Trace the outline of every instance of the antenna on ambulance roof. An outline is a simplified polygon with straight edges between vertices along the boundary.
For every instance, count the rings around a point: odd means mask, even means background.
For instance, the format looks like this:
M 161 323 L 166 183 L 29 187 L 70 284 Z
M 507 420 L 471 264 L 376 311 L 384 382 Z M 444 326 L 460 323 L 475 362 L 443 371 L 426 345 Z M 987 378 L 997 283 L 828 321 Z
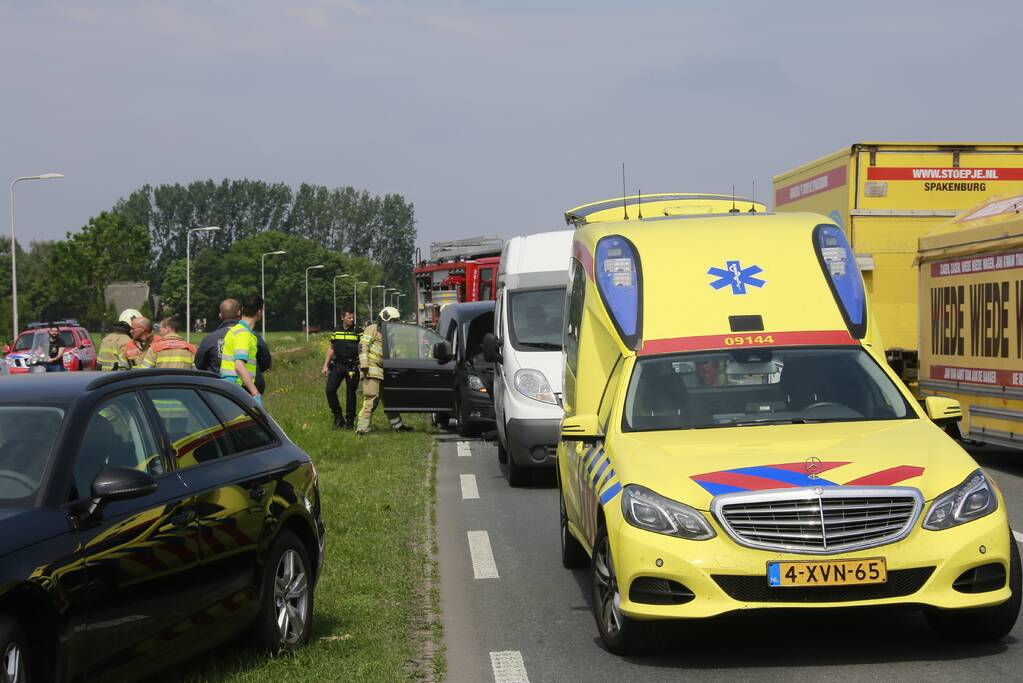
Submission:
M 623 198 L 623 206 L 624 220 L 629 220 L 627 209 L 626 196 L 626 185 L 625 164 L 626 163 L 622 162 L 622 176 Z
M 755 198 L 755 178 L 752 182 L 752 194 L 751 205 L 748 212 L 753 214 L 757 213 L 756 209 Z
M 642 199 L 641 188 L 637 192 L 637 204 L 638 218 L 641 219 L 643 218 L 642 214 L 641 203 Z
M 735 203 L 735 187 L 733 183 L 732 190 L 732 208 L 728 212 L 732 214 L 736 213 L 740 213 L 740 210 L 736 208 Z

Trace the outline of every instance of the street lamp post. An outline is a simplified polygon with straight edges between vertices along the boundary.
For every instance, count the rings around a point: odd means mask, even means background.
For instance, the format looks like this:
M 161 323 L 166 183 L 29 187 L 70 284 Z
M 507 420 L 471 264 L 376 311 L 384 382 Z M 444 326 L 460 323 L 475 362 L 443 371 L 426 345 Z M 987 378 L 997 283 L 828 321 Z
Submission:
M 208 226 L 188 229 L 186 235 L 186 342 L 190 342 L 190 331 L 192 326 L 190 314 L 190 240 L 193 232 L 203 232 L 216 231 L 220 230 L 220 226 Z
M 401 293 L 399 292 L 394 294 L 394 295 L 396 302 L 396 308 L 400 308 L 400 299 L 406 295 L 405 293 Z
M 368 281 L 358 281 L 354 283 L 353 292 L 353 314 L 355 321 L 354 325 L 357 325 L 357 292 L 358 286 L 368 284 Z
M 386 285 L 375 285 L 370 288 L 370 315 L 371 321 L 373 318 L 373 307 L 372 303 L 373 297 L 373 290 L 377 288 L 381 288 L 386 289 Z
M 337 329 L 337 305 L 336 284 L 338 279 L 348 278 L 351 277 L 349 274 L 341 274 L 335 276 L 333 280 L 333 320 L 334 328 Z
M 261 323 L 262 327 L 262 336 L 266 338 L 266 326 L 267 312 L 265 288 L 265 257 L 271 255 L 282 255 L 288 253 L 283 250 L 277 250 L 279 251 L 268 252 L 261 255 L 261 294 L 264 304 L 264 309 Z
M 309 314 L 309 271 L 315 269 L 321 269 L 325 267 L 322 265 L 317 265 L 315 266 L 307 267 L 305 271 L 305 338 L 307 342 L 309 338 L 309 329 L 310 325 Z
M 59 179 L 65 176 L 60 173 L 46 173 L 32 176 L 22 176 L 13 179 L 10 184 L 11 243 L 11 271 L 12 293 L 12 316 L 13 320 L 12 339 L 16 338 L 18 334 L 18 306 L 16 264 L 16 242 L 15 219 L 15 186 L 19 181 Z

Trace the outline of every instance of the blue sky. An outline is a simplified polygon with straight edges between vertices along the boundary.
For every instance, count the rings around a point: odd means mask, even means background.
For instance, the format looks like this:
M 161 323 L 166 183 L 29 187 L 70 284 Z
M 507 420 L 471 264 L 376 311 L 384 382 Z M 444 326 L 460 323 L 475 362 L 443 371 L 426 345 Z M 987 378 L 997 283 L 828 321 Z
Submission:
M 1023 3 L 1015 2 L 592 2 L 397 2 L 229 0 L 166 2 L 0 0 L 0 179 L 50 171 L 65 172 L 66 179 L 18 185 L 19 240 L 59 238 L 141 184 L 244 177 L 297 184 L 353 185 L 376 193 L 399 192 L 415 203 L 421 243 L 484 234 L 506 236 L 560 227 L 565 208 L 620 193 L 620 162 L 627 163 L 629 191 L 749 192 L 755 178 L 758 198 L 769 198 L 771 175 L 859 140 L 1023 140 L 1016 32 L 1023 19 Z M 7 192 L 0 200 L 7 217 Z

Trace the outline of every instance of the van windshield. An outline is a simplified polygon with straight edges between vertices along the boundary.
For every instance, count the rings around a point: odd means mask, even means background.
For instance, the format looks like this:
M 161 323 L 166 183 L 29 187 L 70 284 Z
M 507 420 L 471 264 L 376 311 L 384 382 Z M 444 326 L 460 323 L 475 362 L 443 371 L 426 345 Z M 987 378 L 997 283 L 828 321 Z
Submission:
M 549 288 L 511 291 L 508 297 L 508 315 L 511 343 L 516 350 L 529 351 L 560 351 L 562 347 L 562 338 L 566 288 L 561 286 Z
M 731 350 L 658 356 L 640 359 L 635 365 L 626 399 L 623 421 L 623 431 L 647 431 L 795 423 L 886 420 L 915 417 L 902 393 L 869 355 L 862 348 L 799 348 Z

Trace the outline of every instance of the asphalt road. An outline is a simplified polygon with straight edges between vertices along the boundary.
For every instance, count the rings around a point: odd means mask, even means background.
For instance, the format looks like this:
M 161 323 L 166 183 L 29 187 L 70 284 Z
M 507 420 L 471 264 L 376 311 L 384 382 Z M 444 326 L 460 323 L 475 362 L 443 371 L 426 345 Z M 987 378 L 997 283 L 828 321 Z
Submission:
M 997 644 L 959 645 L 937 640 L 920 614 L 910 612 L 824 611 L 817 613 L 770 613 L 728 618 L 665 629 L 656 650 L 641 657 L 620 658 L 602 649 L 590 609 L 588 571 L 561 568 L 558 535 L 558 500 L 552 477 L 542 485 L 519 489 L 509 488 L 491 443 L 443 439 L 439 444 L 437 527 L 442 615 L 449 681 L 534 681 L 677 680 L 691 674 L 702 679 L 869 680 L 1019 680 L 1023 665 L 1023 618 L 1010 636 Z M 1023 530 L 1023 453 L 997 449 L 970 449 L 1003 489 L 1014 529 Z

